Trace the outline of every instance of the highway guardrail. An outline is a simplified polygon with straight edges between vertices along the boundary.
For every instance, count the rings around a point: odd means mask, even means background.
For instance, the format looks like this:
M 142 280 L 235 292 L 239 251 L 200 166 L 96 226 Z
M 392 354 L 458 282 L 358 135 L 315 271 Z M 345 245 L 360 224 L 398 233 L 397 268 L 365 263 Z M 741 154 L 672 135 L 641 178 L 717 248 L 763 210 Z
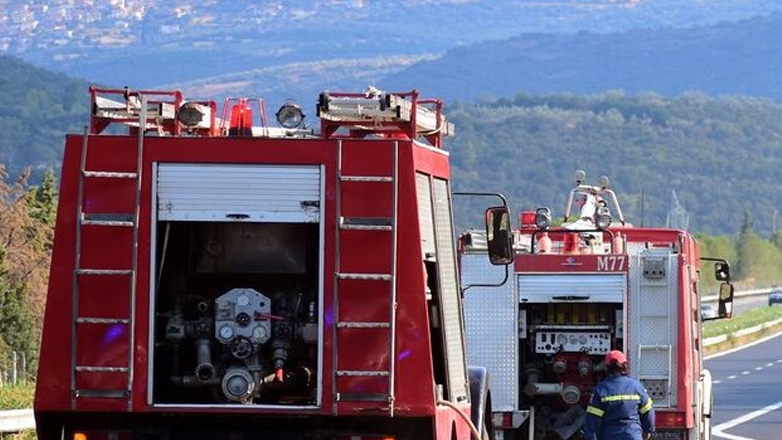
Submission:
M 751 327 L 739 330 L 730 334 L 719 335 L 709 338 L 705 338 L 703 341 L 703 346 L 708 346 L 724 342 L 731 338 L 741 337 L 744 336 L 759 332 L 765 329 L 782 323 L 782 317 L 774 320 Z
M 12 410 L 0 411 L 0 433 L 7 433 L 20 432 L 26 430 L 35 428 L 35 421 L 32 409 L 22 409 L 18 410 Z
M 752 290 L 740 291 L 734 293 L 734 298 L 743 298 L 757 296 L 767 296 L 772 290 L 772 288 L 766 288 L 764 289 L 756 289 Z M 717 302 L 719 296 L 715 295 L 711 295 L 702 297 L 701 301 L 706 303 Z

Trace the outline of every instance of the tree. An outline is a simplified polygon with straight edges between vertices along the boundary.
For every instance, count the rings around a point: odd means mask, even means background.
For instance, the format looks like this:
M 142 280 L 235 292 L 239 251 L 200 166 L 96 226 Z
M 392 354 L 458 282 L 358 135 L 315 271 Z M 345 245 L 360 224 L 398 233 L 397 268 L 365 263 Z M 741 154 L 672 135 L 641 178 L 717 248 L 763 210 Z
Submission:
M 56 178 L 53 168 L 49 167 L 42 177 L 40 186 L 31 188 L 30 193 L 30 216 L 39 223 L 46 226 L 53 227 L 56 217 L 56 203 L 57 201 Z
M 10 365 L 11 351 L 15 351 L 19 353 L 24 353 L 29 365 L 34 367 L 37 361 L 37 357 L 40 329 L 26 300 L 25 288 L 23 284 L 11 282 L 6 264 L 6 251 L 0 246 L 0 333 L 2 337 L 2 344 L 0 344 L 0 354 L 3 358 L 2 363 L 6 365 Z M 27 370 L 32 371 L 33 367 Z
M 737 279 L 744 281 L 751 285 L 766 285 L 779 282 L 782 278 L 782 251 L 772 242 L 759 237 L 752 229 L 752 218 L 748 210 L 744 216 L 744 222 L 737 240 L 736 247 L 737 260 L 735 273 Z
M 0 340 L 0 350 L 7 347 L 0 355 L 8 359 L 8 351 L 13 350 L 25 354 L 32 371 L 36 363 L 40 324 L 44 308 L 48 269 L 50 265 L 56 197 L 54 173 L 50 170 L 46 174 L 39 187 L 28 188 L 29 168 L 14 181 L 10 183 L 4 167 L 0 164 Z
M 700 246 L 700 252 L 702 257 L 723 258 L 730 262 L 734 271 L 732 275 L 733 279 L 738 279 L 735 272 L 736 264 L 736 244 L 733 239 L 727 236 L 711 236 L 704 234 L 697 234 L 696 239 Z M 716 280 L 712 274 L 712 265 L 703 264 L 701 280 L 701 292 L 716 292 L 718 286 L 721 282 Z

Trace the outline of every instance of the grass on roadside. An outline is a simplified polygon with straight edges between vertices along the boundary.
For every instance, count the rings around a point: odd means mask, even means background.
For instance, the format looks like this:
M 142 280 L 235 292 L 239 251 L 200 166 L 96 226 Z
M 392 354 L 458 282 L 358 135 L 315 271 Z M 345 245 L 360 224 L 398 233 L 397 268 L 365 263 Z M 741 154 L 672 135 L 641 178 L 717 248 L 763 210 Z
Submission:
M 33 383 L 28 385 L 23 385 L 0 387 L 0 410 L 23 409 L 31 408 L 33 403 L 33 396 L 35 387 Z
M 37 440 L 37 435 L 35 430 L 28 430 L 20 433 L 8 434 L 0 434 L 0 440 Z
M 778 318 L 782 318 L 782 307 L 762 307 L 748 311 L 729 320 L 718 320 L 705 322 L 702 327 L 703 331 L 703 337 L 706 338 L 732 333 L 740 330 L 758 325 Z

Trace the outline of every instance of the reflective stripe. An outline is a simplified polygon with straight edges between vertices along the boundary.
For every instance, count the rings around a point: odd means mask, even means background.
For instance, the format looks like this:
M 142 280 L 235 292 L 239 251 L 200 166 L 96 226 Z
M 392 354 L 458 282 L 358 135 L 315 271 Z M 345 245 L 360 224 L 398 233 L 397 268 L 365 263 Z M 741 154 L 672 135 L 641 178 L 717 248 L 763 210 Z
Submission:
M 601 398 L 601 402 L 612 402 L 616 401 L 635 400 L 641 400 L 640 395 L 636 394 L 626 394 L 624 395 L 614 395 L 606 396 Z
M 602 417 L 604 413 L 604 410 L 598 408 L 590 405 L 591 406 L 588 406 L 586 411 L 587 413 L 592 414 L 598 417 Z
M 640 414 L 645 414 L 651 410 L 652 408 L 653 403 L 651 398 L 649 398 L 646 404 L 641 407 L 639 411 Z

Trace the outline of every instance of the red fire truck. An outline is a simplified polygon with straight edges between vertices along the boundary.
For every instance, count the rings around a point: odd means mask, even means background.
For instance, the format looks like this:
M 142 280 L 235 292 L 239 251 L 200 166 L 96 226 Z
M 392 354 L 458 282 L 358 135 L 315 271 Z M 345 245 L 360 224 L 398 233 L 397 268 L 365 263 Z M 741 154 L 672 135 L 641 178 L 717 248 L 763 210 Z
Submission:
M 700 304 L 703 293 L 699 287 L 702 260 L 714 265 L 714 276 L 721 281 L 719 318 L 731 317 L 733 288 L 730 283 L 728 263 L 724 260 L 701 258 L 697 242 L 686 230 L 634 227 L 626 223 L 620 207 L 606 177 L 601 177 L 597 185 L 586 185 L 584 172 L 577 172 L 575 188 L 570 192 L 562 226 L 553 227 L 549 208 L 522 213 L 519 230 L 511 230 L 507 207 L 487 209 L 487 219 L 508 231 L 503 233 L 471 231 L 460 236 L 460 266 L 465 295 L 468 361 L 486 366 L 492 377 L 494 421 L 498 439 L 563 440 L 582 438 L 581 429 L 592 390 L 605 367 L 603 360 L 608 351 L 619 348 L 627 354 L 631 375 L 641 381 L 653 400 L 657 416 L 657 431 L 651 438 L 699 440 L 709 439 L 712 392 L 710 373 L 703 367 Z M 499 254 L 513 240 L 514 252 Z M 577 204 L 577 215 L 571 216 L 572 205 Z M 491 263 L 486 257 L 487 250 L 493 254 Z M 511 264 L 512 275 L 504 264 Z
M 35 402 L 39 439 L 239 439 L 262 438 L 363 439 L 463 439 L 490 436 L 490 397 L 485 369 L 467 368 L 451 206 L 449 158 L 441 143 L 454 127 L 443 118 L 441 101 L 420 99 L 418 92 L 388 94 L 369 87 L 365 93 L 323 93 L 318 98 L 319 135 L 307 127 L 301 107 L 288 101 L 276 114 L 279 127 L 270 127 L 264 102 L 259 99 L 227 99 L 219 116 L 216 102 L 186 100 L 180 92 L 91 89 L 91 123 L 83 135 L 69 135 L 66 140 L 56 232 Z

